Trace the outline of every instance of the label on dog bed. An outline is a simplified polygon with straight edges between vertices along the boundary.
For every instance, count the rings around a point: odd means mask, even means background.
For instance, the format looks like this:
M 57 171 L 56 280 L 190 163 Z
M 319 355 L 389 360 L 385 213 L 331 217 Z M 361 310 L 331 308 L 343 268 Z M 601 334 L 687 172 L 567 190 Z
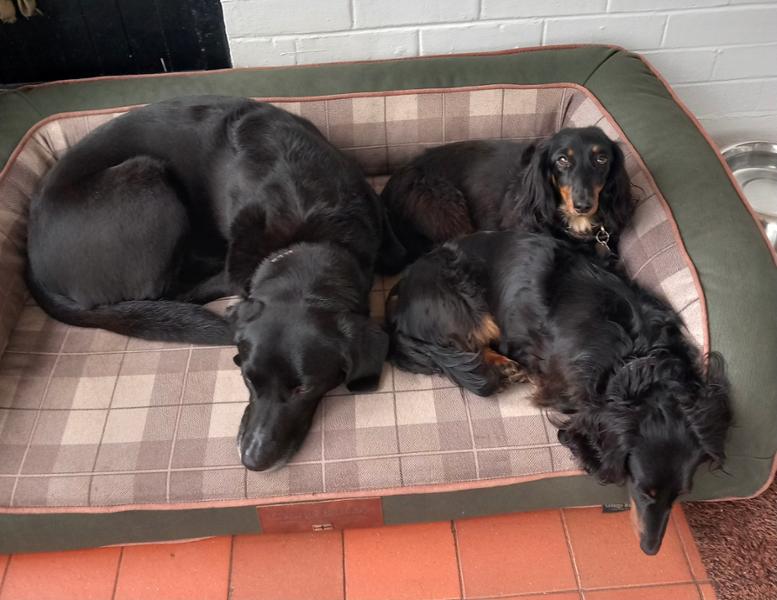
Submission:
M 630 503 L 613 503 L 602 505 L 602 513 L 611 513 L 622 512 L 630 510 Z
M 258 507 L 258 515 L 263 533 L 280 533 L 314 531 L 362 527 L 373 527 L 383 525 L 382 504 L 380 498 L 302 503 Z

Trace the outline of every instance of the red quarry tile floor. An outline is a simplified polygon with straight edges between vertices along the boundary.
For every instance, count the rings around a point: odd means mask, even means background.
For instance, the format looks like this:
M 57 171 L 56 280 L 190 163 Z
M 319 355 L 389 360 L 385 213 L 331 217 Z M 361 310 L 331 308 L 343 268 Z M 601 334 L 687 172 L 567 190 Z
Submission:
M 222 600 L 226 597 L 230 570 L 230 537 L 222 537 L 187 543 L 133 546 L 124 548 L 119 567 L 114 600 L 144 600 L 152 598 L 173 598 L 207 600 Z
M 313 533 L 248 535 L 235 536 L 232 557 L 231 600 L 248 600 L 276 598 L 286 600 L 338 600 L 344 597 L 342 531 L 329 531 Z
M 0 600 L 346 600 L 497 600 L 716 600 L 681 508 L 675 511 L 661 551 L 655 558 L 641 554 L 626 513 L 604 514 L 598 508 L 543 511 L 437 523 L 310 533 L 247 535 L 223 537 L 187 543 L 163 544 L 54 553 L 0 556 Z
M 344 531 L 346 597 L 352 600 L 379 600 L 390 598 L 398 600 L 457 599 L 461 597 L 455 542 L 450 522 L 350 530 Z
M 575 574 L 569 554 L 560 511 L 544 511 L 477 519 L 463 520 L 456 523 L 459 551 L 459 558 L 463 575 L 465 595 L 469 597 L 501 596 L 512 593 L 532 593 L 577 589 Z
M 10 558 L 0 592 L 0 600 L 103 600 L 113 596 L 121 548 L 104 548 L 100 549 L 53 553 L 15 555 Z
M 564 510 L 564 513 L 582 587 L 586 589 L 640 585 L 678 583 L 692 581 L 692 575 L 675 527 L 668 527 L 659 553 L 652 557 L 645 555 L 639 548 L 628 512 L 606 514 L 596 508 Z

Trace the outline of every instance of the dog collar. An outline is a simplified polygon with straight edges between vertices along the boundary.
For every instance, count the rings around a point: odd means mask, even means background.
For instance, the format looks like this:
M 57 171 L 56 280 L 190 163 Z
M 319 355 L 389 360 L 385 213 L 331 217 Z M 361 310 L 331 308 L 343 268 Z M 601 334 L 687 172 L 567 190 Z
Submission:
M 603 225 L 599 225 L 598 228 L 594 234 L 583 235 L 577 234 L 567 227 L 567 231 L 572 237 L 583 240 L 594 240 L 600 248 L 602 250 L 610 251 L 609 242 L 611 237 L 609 233 Z
M 594 236 L 594 238 L 598 244 L 600 244 L 608 249 L 610 248 L 608 244 L 610 239 L 610 235 L 603 225 L 600 225 L 599 229 Z

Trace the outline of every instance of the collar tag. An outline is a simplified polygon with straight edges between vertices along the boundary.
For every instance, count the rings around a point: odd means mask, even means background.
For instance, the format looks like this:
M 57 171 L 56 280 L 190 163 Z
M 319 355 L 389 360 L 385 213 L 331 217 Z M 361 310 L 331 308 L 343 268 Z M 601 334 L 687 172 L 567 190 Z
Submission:
M 610 235 L 604 227 L 605 226 L 600 226 L 599 230 L 596 232 L 595 237 L 596 242 L 610 249 L 608 243 L 610 239 Z

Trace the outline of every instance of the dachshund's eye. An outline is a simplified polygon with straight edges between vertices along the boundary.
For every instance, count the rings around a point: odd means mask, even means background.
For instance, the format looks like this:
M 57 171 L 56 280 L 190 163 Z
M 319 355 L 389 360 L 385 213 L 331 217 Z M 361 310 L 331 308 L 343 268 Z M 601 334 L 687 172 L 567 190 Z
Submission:
M 556 163 L 557 167 L 561 169 L 565 169 L 569 167 L 570 163 L 567 157 L 565 156 L 561 156 L 556 159 Z
M 595 158 L 596 165 L 603 166 L 608 165 L 609 159 L 605 154 L 598 154 Z

